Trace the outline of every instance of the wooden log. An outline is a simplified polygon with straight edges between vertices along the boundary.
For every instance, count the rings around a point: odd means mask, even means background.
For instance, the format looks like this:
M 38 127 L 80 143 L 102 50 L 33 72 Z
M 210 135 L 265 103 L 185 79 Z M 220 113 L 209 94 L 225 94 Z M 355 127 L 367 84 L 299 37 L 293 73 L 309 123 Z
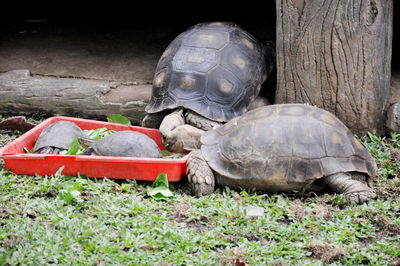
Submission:
M 105 120 L 107 115 L 112 114 L 121 114 L 131 120 L 132 124 L 140 125 L 143 118 L 146 114 L 144 109 L 151 96 L 151 85 L 136 85 L 128 86 L 113 82 L 94 80 L 35 76 L 31 76 L 29 70 L 15 70 L 0 74 L 0 113 L 17 115 L 41 112 L 51 115 L 63 115 Z
M 364 134 L 368 131 L 374 131 L 378 134 L 383 134 L 390 94 L 390 72 L 392 45 L 392 20 L 393 4 L 391 0 L 277 0 L 277 82 L 276 103 L 309 103 L 325 109 L 336 115 L 340 119 L 356 134 Z

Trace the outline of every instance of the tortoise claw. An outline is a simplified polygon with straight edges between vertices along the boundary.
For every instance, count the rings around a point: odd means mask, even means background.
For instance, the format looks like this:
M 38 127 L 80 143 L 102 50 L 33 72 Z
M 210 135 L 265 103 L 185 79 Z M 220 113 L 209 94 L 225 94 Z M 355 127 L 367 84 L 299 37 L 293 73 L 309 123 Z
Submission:
M 202 156 L 200 150 L 193 150 L 189 155 L 187 163 L 187 169 L 188 180 L 191 186 L 194 195 L 197 197 L 213 193 L 215 185 L 215 179 L 213 174 L 207 163 Z
M 363 191 L 347 193 L 346 195 L 346 199 L 351 203 L 357 204 L 361 204 L 371 199 L 375 199 L 377 196 L 377 195 L 374 190 L 371 189 Z

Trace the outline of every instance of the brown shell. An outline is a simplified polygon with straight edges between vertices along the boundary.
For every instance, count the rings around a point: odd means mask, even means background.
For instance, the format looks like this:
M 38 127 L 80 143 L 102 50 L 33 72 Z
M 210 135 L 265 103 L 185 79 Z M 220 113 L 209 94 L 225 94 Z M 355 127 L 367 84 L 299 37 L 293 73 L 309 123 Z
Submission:
M 259 92 L 262 84 L 273 68 L 273 52 L 271 48 L 265 46 L 250 34 L 233 23 L 221 22 L 197 24 L 181 34 L 176 39 L 172 41 L 159 60 L 155 73 L 152 91 L 152 96 L 145 112 L 154 113 L 179 107 L 184 107 L 215 121 L 224 122 L 247 111 L 247 107 Z
M 344 124 L 332 114 L 320 108 L 301 104 L 283 104 L 262 107 L 251 111 L 240 117 L 235 118 L 218 128 L 207 132 L 203 135 L 201 149 L 203 156 L 210 166 L 217 174 L 217 182 L 223 185 L 268 191 L 273 192 L 312 188 L 313 182 L 321 177 L 341 172 L 360 172 L 372 177 L 376 176 L 377 167 L 374 160 Z

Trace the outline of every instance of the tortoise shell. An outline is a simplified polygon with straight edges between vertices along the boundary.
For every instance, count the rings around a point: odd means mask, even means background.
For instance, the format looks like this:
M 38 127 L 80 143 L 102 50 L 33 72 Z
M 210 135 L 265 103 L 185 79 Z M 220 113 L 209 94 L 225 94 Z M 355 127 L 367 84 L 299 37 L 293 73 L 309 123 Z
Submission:
M 251 35 L 233 23 L 213 22 L 215 23 L 203 23 L 195 25 L 174 39 L 162 55 L 158 63 L 153 81 L 152 96 L 150 101 L 146 108 L 146 112 L 154 113 L 179 107 L 183 107 L 196 112 L 203 116 L 216 121 L 223 122 L 227 121 L 246 112 L 249 104 L 258 94 L 262 84 L 270 73 L 273 66 L 272 51 L 257 40 Z
M 35 153 L 46 147 L 50 147 L 57 148 L 61 150 L 68 150 L 71 144 L 75 137 L 82 136 L 83 132 L 75 123 L 68 121 L 59 121 L 44 128 L 36 142 L 33 149 Z
M 341 172 L 358 172 L 366 174 L 369 182 L 375 177 L 377 168 L 374 160 L 371 156 L 342 122 L 329 112 L 316 107 L 300 104 L 282 104 L 262 107 L 248 112 L 215 129 L 206 132 L 201 139 L 202 144 L 201 149 L 202 155 L 212 169 L 217 173 L 216 180 L 220 185 L 273 192 L 305 189 L 310 190 L 316 190 L 317 186 L 323 187 L 323 182 L 314 182 L 322 177 Z
M 112 156 L 133 157 L 162 158 L 161 152 L 155 141 L 146 135 L 141 133 L 129 130 L 120 131 L 113 133 L 93 142 L 91 146 L 86 149 L 81 155 L 93 155 Z

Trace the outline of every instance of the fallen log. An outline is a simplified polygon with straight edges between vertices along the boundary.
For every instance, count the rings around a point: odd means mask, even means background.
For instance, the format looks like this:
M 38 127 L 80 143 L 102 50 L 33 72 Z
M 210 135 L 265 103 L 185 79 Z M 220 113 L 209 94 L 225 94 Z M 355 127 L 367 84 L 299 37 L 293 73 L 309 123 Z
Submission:
M 131 120 L 132 124 L 139 126 L 145 114 L 145 107 L 151 96 L 151 85 L 124 85 L 120 83 L 96 80 L 69 78 L 62 78 L 43 76 L 32 76 L 29 70 L 14 70 L 0 74 L 0 113 L 10 115 L 23 115 L 35 113 L 44 113 L 48 115 L 62 115 L 104 120 L 110 114 L 120 114 Z

